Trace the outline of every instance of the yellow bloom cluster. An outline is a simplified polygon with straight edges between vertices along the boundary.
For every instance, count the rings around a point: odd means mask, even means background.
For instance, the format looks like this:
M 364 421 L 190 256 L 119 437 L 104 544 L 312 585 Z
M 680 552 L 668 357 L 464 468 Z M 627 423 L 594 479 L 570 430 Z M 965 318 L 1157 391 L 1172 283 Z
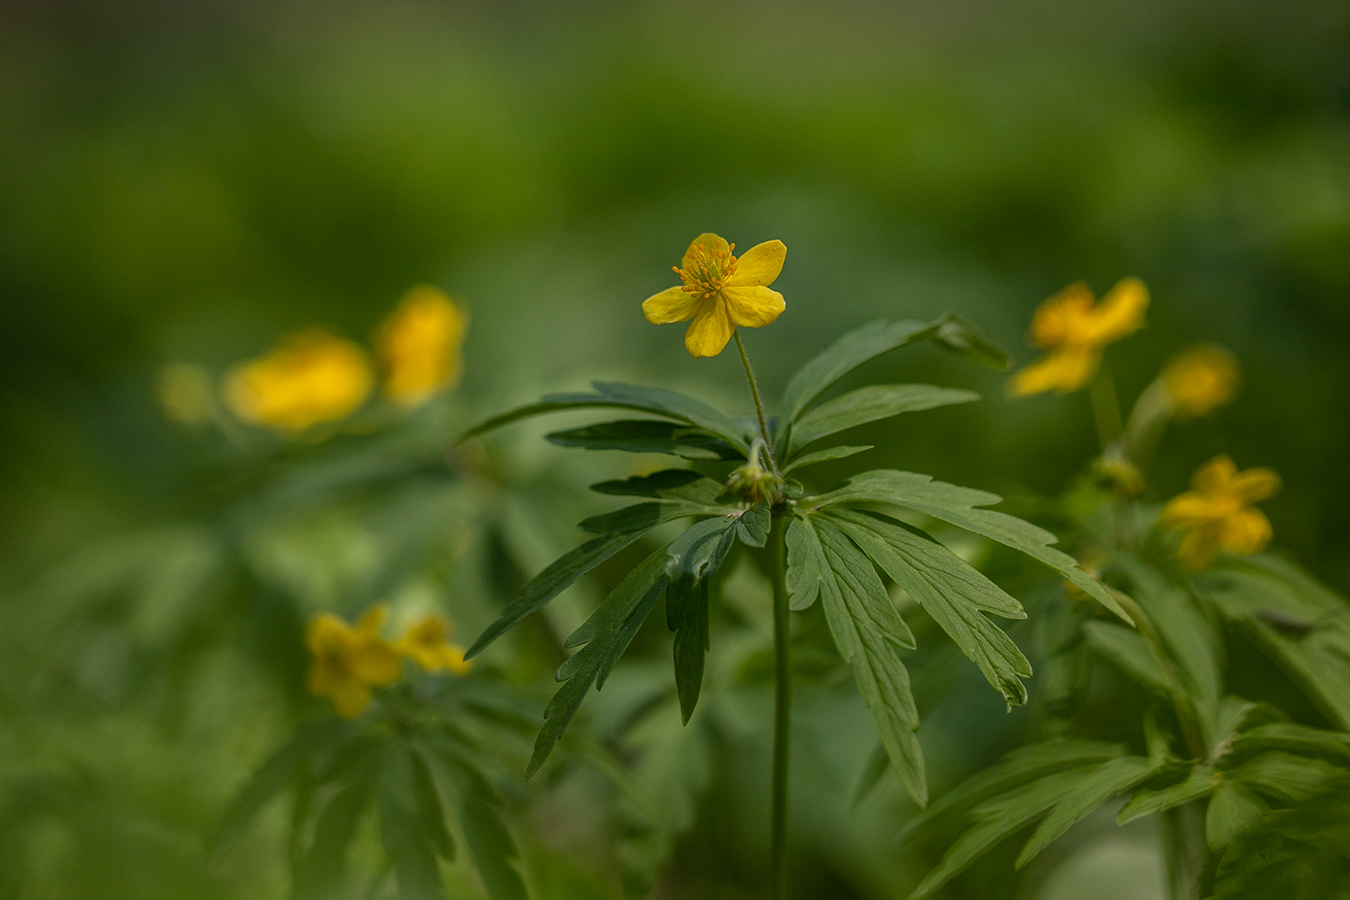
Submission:
M 384 389 L 390 398 L 405 408 L 418 406 L 439 390 L 455 386 L 462 370 L 460 349 L 467 327 L 466 317 L 444 292 L 432 286 L 424 285 L 413 288 L 384 323 L 378 335 L 377 349 L 386 374 Z
M 1230 402 L 1236 395 L 1240 380 L 1240 368 L 1234 355 L 1224 348 L 1216 345 L 1200 345 L 1183 351 L 1171 359 L 1163 370 L 1161 378 L 1171 402 L 1174 414 L 1179 418 L 1191 418 L 1203 416 L 1217 408 Z
M 734 246 L 716 234 L 706 233 L 695 238 L 684 255 L 681 266 L 673 267 L 683 284 L 665 290 L 643 301 L 643 312 L 648 321 L 658 325 L 692 320 L 685 337 L 686 348 L 693 358 L 715 356 L 723 350 L 737 327 L 760 327 L 772 323 L 785 308 L 784 296 L 768 287 L 780 274 L 787 249 L 781 241 L 773 240 L 756 245 L 739 257 L 733 256 Z
M 1034 314 L 1030 338 L 1034 346 L 1048 351 L 1044 357 L 1016 374 L 1011 385 L 1011 392 L 1016 395 L 1027 395 L 1052 390 L 1065 394 L 1083 387 L 1094 375 L 1099 365 L 1104 347 L 1142 328 L 1149 297 L 1147 287 L 1137 278 L 1126 278 L 1117 283 L 1097 304 L 1088 285 L 1081 282 L 1070 285 L 1043 303 Z
M 343 418 L 362 405 L 371 391 L 373 378 L 365 350 L 355 343 L 320 329 L 313 329 L 290 336 L 269 354 L 241 365 L 228 376 L 225 389 L 226 401 L 238 417 L 244 421 L 285 431 L 299 431 L 320 423 Z
M 1202 569 L 1209 565 L 1221 550 L 1244 555 L 1259 552 L 1272 538 L 1272 527 L 1266 516 L 1250 505 L 1271 496 L 1281 487 L 1278 474 L 1270 468 L 1255 468 L 1239 472 L 1232 459 L 1224 455 L 1207 462 L 1193 475 L 1192 490 L 1173 498 L 1163 510 L 1161 521 L 1164 527 L 1186 531 L 1178 551 L 1182 563 L 1191 569 Z
M 376 377 L 367 352 L 357 343 L 319 329 L 312 329 L 289 336 L 270 353 L 237 366 L 227 377 L 224 396 L 231 410 L 243 421 L 287 432 L 297 432 L 322 423 L 340 420 L 361 407 L 370 395 Z M 385 375 L 384 390 L 389 398 L 404 409 L 419 406 L 439 390 L 455 385 L 461 372 L 461 348 L 467 325 L 466 316 L 442 290 L 424 285 L 413 288 L 379 328 L 376 345 Z
M 438 615 L 427 615 L 417 622 L 399 640 L 387 641 L 380 634 L 389 614 L 388 606 L 378 604 L 366 612 L 354 627 L 328 612 L 315 616 L 308 625 L 306 639 L 311 658 L 307 688 L 313 695 L 330 698 L 338 714 L 345 718 L 355 718 L 369 706 L 372 688 L 387 685 L 397 681 L 402 672 L 404 657 L 409 658 L 427 671 L 449 671 L 457 675 L 465 675 L 472 665 L 464 659 L 464 649 L 448 642 L 450 626 L 447 620 Z

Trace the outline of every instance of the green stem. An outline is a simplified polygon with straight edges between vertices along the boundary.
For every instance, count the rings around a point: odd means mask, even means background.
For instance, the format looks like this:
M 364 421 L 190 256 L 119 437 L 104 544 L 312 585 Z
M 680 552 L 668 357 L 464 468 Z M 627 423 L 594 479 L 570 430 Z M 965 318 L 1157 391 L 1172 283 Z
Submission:
M 775 705 L 772 773 L 772 823 L 771 827 L 772 893 L 773 900 L 787 900 L 789 893 L 789 871 L 787 847 L 788 801 L 788 778 L 790 746 L 791 699 L 790 640 L 788 594 L 785 581 L 786 565 L 785 536 L 788 516 L 776 516 L 773 525 L 774 572 L 773 613 L 775 664 Z
M 1114 382 L 1109 368 L 1103 363 L 1094 376 L 1089 387 L 1094 419 L 1103 453 L 1111 449 L 1121 438 L 1123 431 L 1122 418 Z
M 745 369 L 750 389 L 754 400 L 761 432 L 772 469 L 775 475 L 781 476 L 769 433 L 763 402 L 753 370 L 738 330 L 734 330 L 733 335 Z

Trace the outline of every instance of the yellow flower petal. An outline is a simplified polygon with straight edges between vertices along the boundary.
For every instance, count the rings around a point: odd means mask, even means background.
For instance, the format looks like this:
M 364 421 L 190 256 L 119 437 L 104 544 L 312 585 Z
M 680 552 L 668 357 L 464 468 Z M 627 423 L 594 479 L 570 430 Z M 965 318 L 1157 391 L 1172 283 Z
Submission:
M 285 431 L 299 431 L 319 423 L 341 419 L 358 408 L 370 393 L 373 377 L 364 349 L 353 342 L 317 329 L 290 336 L 269 354 L 237 366 L 227 377 L 224 393 L 227 404 L 241 420 Z
M 1184 351 L 1170 359 L 1160 377 L 1179 419 L 1202 416 L 1231 401 L 1236 394 L 1240 383 L 1240 369 L 1235 356 L 1225 348 L 1215 345 L 1200 345 Z
M 331 698 L 336 710 L 341 717 L 348 719 L 356 718 L 368 707 L 371 697 L 370 689 L 358 682 L 348 682 L 332 693 Z
M 785 260 L 786 246 L 779 239 L 761 243 L 751 248 L 738 258 L 735 273 L 726 281 L 727 287 L 752 286 L 768 286 L 780 275 Z
M 448 295 L 436 287 L 423 285 L 411 289 L 383 323 L 376 339 L 380 357 L 386 373 L 384 391 L 394 402 L 406 408 L 412 408 L 424 402 L 439 390 L 453 386 L 458 381 L 462 367 L 461 347 L 467 328 L 467 317 Z
M 697 313 L 702 301 L 698 296 L 677 286 L 665 290 L 645 300 L 642 306 L 646 319 L 653 324 L 667 324 L 687 321 Z
M 1234 493 L 1245 503 L 1253 503 L 1272 497 L 1281 487 L 1281 477 L 1272 469 L 1262 467 L 1245 470 L 1235 477 L 1232 486 Z
M 1209 522 L 1222 515 L 1222 511 L 1216 514 L 1215 504 L 1204 495 L 1198 492 L 1186 492 L 1174 498 L 1167 503 L 1161 515 L 1161 521 L 1165 526 L 1176 528 L 1195 526 Z
M 731 323 L 735 326 L 746 327 L 761 327 L 772 323 L 785 310 L 785 300 L 781 294 L 767 287 L 761 286 L 729 286 L 722 291 Z
M 388 618 L 390 610 L 387 604 L 376 604 L 366 611 L 356 625 L 356 630 L 365 636 L 377 636 L 379 632 Z
M 1093 303 L 1093 295 L 1086 283 L 1080 281 L 1069 285 L 1042 303 L 1035 312 L 1031 327 L 1031 341 L 1034 346 L 1044 348 L 1058 347 L 1078 341 L 1078 335 Z
M 397 680 L 402 672 L 402 657 L 393 645 L 379 638 L 372 638 L 364 641 L 356 648 L 353 657 L 353 672 L 365 684 L 379 686 L 389 684 Z
M 688 352 L 695 358 L 715 356 L 723 350 L 731 338 L 734 328 L 728 317 L 725 303 L 721 298 L 715 297 L 704 302 L 687 330 L 685 341 Z
M 1148 288 L 1137 278 L 1127 277 L 1116 284 L 1102 299 L 1099 305 L 1093 309 L 1084 330 L 1083 339 L 1101 345 L 1116 341 L 1140 329 L 1144 323 L 1144 313 L 1149 303 Z
M 1273 529 L 1267 517 L 1260 510 L 1248 508 L 1239 511 L 1227 517 L 1222 524 L 1221 544 L 1225 549 L 1238 554 L 1249 554 L 1258 552 L 1266 547 L 1273 535 Z
M 1049 390 L 1066 393 L 1079 389 L 1090 380 L 1100 361 L 1100 353 L 1097 349 L 1088 347 L 1071 347 L 1052 352 L 1015 374 L 1009 390 L 1015 396 L 1039 393 Z
M 1232 459 L 1226 455 L 1220 455 L 1203 464 L 1193 476 L 1192 485 L 1198 491 L 1204 494 L 1216 497 L 1233 495 L 1238 472 L 1236 465 Z
M 1178 552 L 1179 559 L 1186 567 L 1197 570 L 1206 568 L 1213 560 L 1220 548 L 1212 529 L 1203 527 L 1192 530 L 1182 539 Z

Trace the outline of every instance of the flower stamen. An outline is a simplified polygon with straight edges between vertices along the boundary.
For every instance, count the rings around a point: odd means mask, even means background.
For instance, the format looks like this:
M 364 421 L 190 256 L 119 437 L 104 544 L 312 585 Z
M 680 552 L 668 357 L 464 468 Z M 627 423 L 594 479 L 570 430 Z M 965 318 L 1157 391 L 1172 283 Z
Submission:
M 700 243 L 690 248 L 684 267 L 671 267 L 680 277 L 683 283 L 682 290 L 706 299 L 716 296 L 735 273 L 737 260 L 733 253 L 735 246 L 734 242 L 725 249 Z

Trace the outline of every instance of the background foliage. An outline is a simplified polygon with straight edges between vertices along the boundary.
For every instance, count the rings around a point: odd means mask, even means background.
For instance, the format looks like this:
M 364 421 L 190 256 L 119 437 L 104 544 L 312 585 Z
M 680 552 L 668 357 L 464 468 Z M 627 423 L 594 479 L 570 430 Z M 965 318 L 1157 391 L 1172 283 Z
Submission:
M 155 373 L 166 360 L 199 361 L 217 373 L 310 323 L 365 340 L 409 284 L 439 283 L 472 309 L 464 382 L 444 409 L 399 433 L 405 459 L 429 459 L 469 419 L 596 376 L 675 387 L 748 413 L 734 354 L 694 363 L 671 330 L 646 325 L 638 309 L 693 234 L 712 229 L 744 245 L 777 237 L 789 246 L 781 321 L 746 337 L 770 396 L 827 340 L 873 317 L 926 319 L 953 308 L 1014 349 L 1038 301 L 1080 277 L 1100 291 L 1132 272 L 1153 289 L 1148 329 L 1111 350 L 1123 396 L 1134 397 L 1171 352 L 1199 338 L 1227 344 L 1244 363 L 1244 393 L 1233 406 L 1168 433 L 1152 479 L 1160 498 L 1182 491 L 1193 468 L 1218 453 L 1281 471 L 1286 489 L 1266 505 L 1280 546 L 1343 594 L 1350 586 L 1348 441 L 1350 273 L 1350 13 L 1343 4 L 1095 3 L 885 5 L 753 4 L 9 4 L 0 10 L 0 671 L 0 841 L 20 841 L 28 874 L 0 885 L 7 896 L 284 896 L 286 811 L 276 806 L 223 857 L 208 858 L 205 837 L 265 752 L 320 707 L 303 696 L 302 616 L 324 607 L 359 613 L 360 592 L 419 498 L 347 496 L 334 513 L 224 546 L 199 530 L 206 511 L 224 509 L 215 473 L 241 464 L 215 437 L 165 422 L 153 402 Z M 749 572 L 744 578 L 746 643 L 712 659 L 698 718 L 681 730 L 673 697 L 652 706 L 669 650 L 654 634 L 634 644 L 652 660 L 619 670 L 595 705 L 597 729 L 639 722 L 614 740 L 652 789 L 626 795 L 586 769 L 564 770 L 507 803 L 541 897 L 601 896 L 675 850 L 667 896 L 755 896 L 764 865 L 768 695 L 753 633 L 764 610 Z M 1027 500 L 1066 489 L 1095 449 L 1086 396 L 1007 401 L 1000 378 L 924 350 L 876 363 L 877 378 L 967 386 L 986 400 L 858 431 L 892 465 Z M 899 785 L 852 810 L 846 800 L 872 747 L 867 709 L 829 680 L 802 691 L 794 789 L 802 896 L 903 897 L 943 853 L 943 838 L 896 850 Z M 1005 714 L 976 669 L 936 658 L 925 686 L 916 682 L 934 788 L 999 758 L 1034 710 Z M 1151 838 L 1106 819 L 1032 864 L 1036 896 L 1060 897 L 1113 871 L 1160 872 Z M 573 499 L 593 473 L 521 425 L 474 484 Z M 538 516 L 508 505 L 503 527 L 523 578 L 575 541 L 573 506 L 531 532 Z M 447 550 L 422 582 L 469 635 L 490 618 L 480 592 Z M 497 664 L 539 710 L 558 651 L 543 630 Z M 1000 896 L 1015 849 L 991 855 L 948 889 L 950 896 Z M 1132 897 L 1159 896 L 1162 877 L 1113 880 Z M 455 499 L 466 523 L 494 505 L 471 491 Z M 1259 682 L 1260 657 L 1249 648 L 1226 668 Z M 245 565 L 214 581 L 222 552 Z M 458 525 L 428 524 L 445 546 Z M 354 863 L 378 871 L 373 849 Z

